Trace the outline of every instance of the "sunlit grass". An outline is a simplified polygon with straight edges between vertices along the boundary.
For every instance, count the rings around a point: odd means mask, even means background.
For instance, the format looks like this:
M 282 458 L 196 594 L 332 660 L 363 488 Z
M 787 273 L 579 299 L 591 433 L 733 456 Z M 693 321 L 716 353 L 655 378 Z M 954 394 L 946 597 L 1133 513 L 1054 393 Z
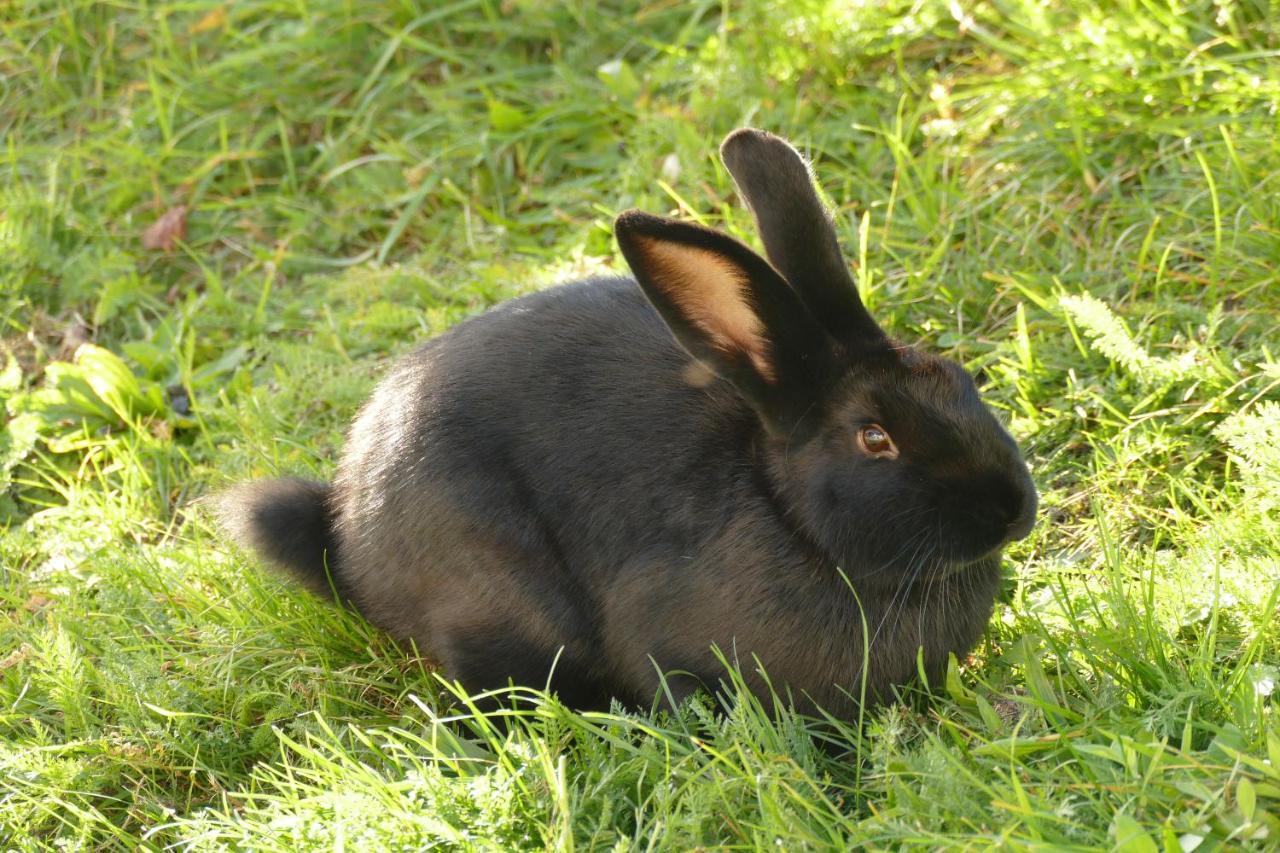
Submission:
M 1002 4 L 806 2 L 354 4 L 333 2 L 49 3 L 18 5 L 0 17 L 0 482 L 0 834 L 5 847 L 318 849 L 450 846 L 470 849 L 976 847 L 1160 850 L 1266 849 L 1280 839 L 1280 626 L 1280 284 L 1278 11 L 1265 2 Z M 669 716 L 630 710 L 580 716 L 544 696 L 501 720 L 477 714 L 429 669 L 429 651 L 399 648 L 362 621 L 291 590 L 218 540 L 196 500 L 228 482 L 279 472 L 329 474 L 351 415 L 393 355 L 508 296 L 617 265 L 609 222 L 628 206 L 683 214 L 756 240 L 713 151 L 723 134 L 746 123 L 785 133 L 813 157 L 868 303 L 896 334 L 965 361 L 1028 453 L 1045 506 L 1037 532 L 1011 551 L 995 619 L 970 661 L 960 661 L 934 699 L 879 710 L 864 721 L 772 717 L 725 672 L 734 710 L 718 716 L 704 700 Z M 166 251 L 144 249 L 141 233 L 175 205 L 187 205 L 186 236 Z

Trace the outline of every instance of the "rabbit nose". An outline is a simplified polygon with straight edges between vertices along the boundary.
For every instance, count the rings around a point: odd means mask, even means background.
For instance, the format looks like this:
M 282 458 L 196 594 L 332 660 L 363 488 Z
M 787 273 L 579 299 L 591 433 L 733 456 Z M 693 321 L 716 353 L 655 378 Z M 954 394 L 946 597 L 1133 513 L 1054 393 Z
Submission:
M 1016 541 L 1027 537 L 1033 528 L 1035 520 L 1033 515 L 1019 517 L 1007 525 L 1007 541 Z
M 1016 541 L 1027 537 L 1035 526 L 1038 499 L 1034 489 L 1028 492 L 1017 515 L 1007 523 L 1006 528 L 1007 541 Z

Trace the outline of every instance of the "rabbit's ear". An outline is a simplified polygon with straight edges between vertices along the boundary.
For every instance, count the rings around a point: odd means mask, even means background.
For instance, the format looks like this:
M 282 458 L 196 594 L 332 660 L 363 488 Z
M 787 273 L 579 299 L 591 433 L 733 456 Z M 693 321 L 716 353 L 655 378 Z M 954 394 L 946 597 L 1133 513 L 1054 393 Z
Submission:
M 639 284 L 682 346 L 718 374 L 729 380 L 756 408 L 770 427 L 788 430 L 809 410 L 831 376 L 834 355 L 830 339 L 797 295 L 770 264 L 746 246 L 724 234 L 700 226 L 657 217 L 633 210 L 619 216 L 614 229 L 621 249 Z
M 798 151 L 784 139 L 756 129 L 746 128 L 731 133 L 721 145 L 721 157 L 756 221 L 769 260 L 801 296 L 835 339 L 851 344 L 880 343 L 885 334 L 863 306 L 840 249 L 831 217 L 816 191 L 808 165 Z

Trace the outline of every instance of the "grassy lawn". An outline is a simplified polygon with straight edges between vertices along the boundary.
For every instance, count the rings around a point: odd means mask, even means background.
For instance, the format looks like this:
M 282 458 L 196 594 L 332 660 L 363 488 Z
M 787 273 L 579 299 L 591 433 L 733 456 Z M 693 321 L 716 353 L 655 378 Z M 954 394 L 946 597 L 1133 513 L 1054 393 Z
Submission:
M 0 13 L 0 692 L 0 846 L 7 848 L 500 849 L 975 847 L 1181 851 L 1275 847 L 1280 837 L 1280 11 L 1265 0 L 995 0 L 991 2 L 452 0 L 424 3 L 17 0 Z M 929 704 L 909 703 L 824 727 L 741 700 L 726 717 L 695 701 L 677 714 L 578 715 L 548 698 L 504 728 L 470 710 L 419 655 L 267 574 L 218 538 L 196 499 L 234 481 L 281 472 L 329 475 L 350 417 L 392 358 L 434 333 L 509 296 L 588 272 L 624 268 L 611 238 L 611 217 L 629 207 L 684 215 L 756 240 L 714 147 L 726 132 L 748 123 L 788 136 L 814 159 L 871 308 L 896 335 L 967 363 L 1026 450 L 1044 501 L 1038 530 L 1006 555 L 1006 579 L 989 632 Z

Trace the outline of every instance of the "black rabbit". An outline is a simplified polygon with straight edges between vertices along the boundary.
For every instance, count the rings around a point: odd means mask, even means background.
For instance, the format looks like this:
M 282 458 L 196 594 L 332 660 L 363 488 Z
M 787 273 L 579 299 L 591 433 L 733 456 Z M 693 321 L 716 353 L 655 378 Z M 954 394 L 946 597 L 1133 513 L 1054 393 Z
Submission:
M 862 306 L 804 159 L 783 139 L 746 128 L 727 137 L 721 155 L 758 223 L 769 261 L 723 233 L 630 210 L 617 218 L 616 237 L 635 278 L 594 278 L 515 299 L 443 333 L 397 363 L 359 415 L 332 485 L 287 479 L 239 486 L 222 502 L 222 517 L 234 536 L 323 595 L 336 594 L 393 635 L 411 640 L 472 692 L 514 683 L 550 687 L 576 708 L 606 707 L 611 697 L 639 705 L 654 700 L 662 669 L 677 700 L 702 684 L 714 686 L 722 671 L 712 647 L 739 661 L 753 691 L 767 692 L 757 661 L 774 687 L 802 707 L 849 713 L 861 693 L 878 702 L 916 676 L 919 649 L 927 678 L 937 682 L 951 652 L 961 656 L 974 644 L 992 613 L 1001 547 L 1032 529 L 1037 496 L 1016 444 L 991 414 L 961 366 L 891 341 Z

